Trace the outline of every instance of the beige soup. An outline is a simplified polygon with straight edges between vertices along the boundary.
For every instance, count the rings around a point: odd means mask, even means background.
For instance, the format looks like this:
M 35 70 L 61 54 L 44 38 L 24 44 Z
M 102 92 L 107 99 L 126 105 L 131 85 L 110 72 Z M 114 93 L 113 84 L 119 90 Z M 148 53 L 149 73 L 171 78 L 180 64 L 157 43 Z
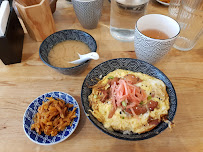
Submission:
M 82 55 L 90 52 L 90 50 L 88 46 L 82 42 L 74 40 L 69 40 L 59 43 L 53 47 L 51 51 L 50 51 L 48 55 L 48 59 L 51 65 L 56 66 L 54 67 L 59 67 L 64 68 L 76 66 L 76 64 L 68 63 L 71 61 L 73 61 L 79 59 L 78 53 Z

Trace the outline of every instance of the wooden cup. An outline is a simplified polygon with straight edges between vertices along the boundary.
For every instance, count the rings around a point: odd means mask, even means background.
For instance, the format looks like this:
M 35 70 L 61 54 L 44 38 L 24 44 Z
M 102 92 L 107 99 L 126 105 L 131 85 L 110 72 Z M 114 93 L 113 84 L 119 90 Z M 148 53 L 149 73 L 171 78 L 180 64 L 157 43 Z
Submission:
M 15 0 L 15 4 L 22 19 L 24 23 L 30 37 L 37 41 L 42 41 L 47 37 L 52 34 L 56 31 L 55 25 L 51 10 L 49 5 L 49 1 L 45 0 Z

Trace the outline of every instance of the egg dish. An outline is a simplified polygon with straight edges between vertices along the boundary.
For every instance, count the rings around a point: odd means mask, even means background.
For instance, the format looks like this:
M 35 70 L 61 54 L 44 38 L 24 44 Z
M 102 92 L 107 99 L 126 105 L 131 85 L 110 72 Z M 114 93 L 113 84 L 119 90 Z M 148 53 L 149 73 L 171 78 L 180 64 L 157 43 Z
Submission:
M 91 112 L 95 118 L 104 125 L 105 129 L 120 131 L 124 133 L 131 133 L 131 132 L 140 134 L 151 130 L 159 124 L 162 120 L 166 120 L 166 116 L 168 115 L 168 111 L 170 107 L 169 103 L 169 99 L 168 95 L 166 91 L 166 85 L 160 80 L 150 76 L 142 73 L 129 71 L 127 70 L 117 69 L 107 75 L 95 85 L 92 88 L 92 93 L 88 97 L 91 109 Z

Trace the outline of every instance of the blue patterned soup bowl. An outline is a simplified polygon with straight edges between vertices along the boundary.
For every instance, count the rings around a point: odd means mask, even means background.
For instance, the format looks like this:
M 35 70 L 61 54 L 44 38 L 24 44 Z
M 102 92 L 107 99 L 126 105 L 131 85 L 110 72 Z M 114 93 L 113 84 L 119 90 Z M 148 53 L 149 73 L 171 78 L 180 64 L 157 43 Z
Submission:
M 111 130 L 106 129 L 92 114 L 91 111 L 92 110 L 89 104 L 88 97 L 91 94 L 92 90 L 89 86 L 91 86 L 95 85 L 98 81 L 98 79 L 101 79 L 109 73 L 117 69 L 121 69 L 128 70 L 135 72 L 140 72 L 156 78 L 161 80 L 165 83 L 166 87 L 166 90 L 169 96 L 170 110 L 169 108 L 168 115 L 168 121 L 172 121 L 175 115 L 177 107 L 177 99 L 175 90 L 172 84 L 165 74 L 155 67 L 147 62 L 136 59 L 126 58 L 119 58 L 115 59 L 109 60 L 100 64 L 90 71 L 88 75 L 86 77 L 83 83 L 81 93 L 81 99 L 84 111 L 85 111 L 86 115 L 91 122 L 98 128 L 103 132 L 113 137 L 125 140 L 132 140 L 132 141 L 148 139 L 157 135 L 163 131 L 168 127 L 168 123 L 161 121 L 156 127 L 149 131 L 144 133 L 138 134 L 133 133 L 127 134 L 123 134 L 122 132 Z
M 69 30 L 65 30 L 59 31 L 49 36 L 44 40 L 40 46 L 39 51 L 39 55 L 42 61 L 48 66 L 63 74 L 68 75 L 74 75 L 82 73 L 86 68 L 90 62 L 90 60 L 87 60 L 87 61 L 75 66 L 66 68 L 54 67 L 56 66 L 51 65 L 48 59 L 48 55 L 51 49 L 56 45 L 61 42 L 69 40 L 74 40 L 82 42 L 86 44 L 89 48 L 91 52 L 96 52 L 97 48 L 97 45 L 95 39 L 89 34 L 85 32 L 80 30 L 71 29 Z
M 48 92 L 50 93 L 46 93 L 38 97 L 33 101 L 31 103 L 26 110 L 24 114 L 23 121 L 23 128 L 25 133 L 29 139 L 35 143 L 42 145 L 52 145 L 63 141 L 66 139 L 73 133 L 77 126 L 79 122 L 80 116 L 80 109 L 78 104 L 76 100 L 70 95 L 66 93 L 60 92 Z M 65 129 L 65 130 L 58 132 L 59 133 L 55 136 L 53 136 L 45 135 L 43 131 L 40 136 L 36 131 L 31 129 L 31 126 L 34 122 L 33 118 L 38 111 L 38 107 L 40 107 L 41 106 L 43 101 L 45 102 L 49 100 L 45 97 L 52 97 L 55 99 L 60 98 L 58 99 L 62 99 L 66 103 L 72 104 L 73 106 L 73 107 L 68 109 L 72 112 L 73 108 L 77 108 L 75 112 L 76 112 L 76 117 L 71 121 L 72 125 L 67 126 Z

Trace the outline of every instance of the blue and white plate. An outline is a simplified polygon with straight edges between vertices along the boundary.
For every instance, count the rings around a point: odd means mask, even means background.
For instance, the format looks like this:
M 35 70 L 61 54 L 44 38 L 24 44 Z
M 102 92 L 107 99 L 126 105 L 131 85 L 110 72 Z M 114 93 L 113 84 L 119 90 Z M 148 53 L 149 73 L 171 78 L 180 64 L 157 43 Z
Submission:
M 163 5 L 168 6 L 169 6 L 169 3 L 163 2 L 160 0 L 155 0 L 158 2 Z
M 66 93 L 60 92 L 56 91 L 58 92 L 52 92 L 46 93 L 38 97 L 30 104 L 25 112 L 23 120 L 23 126 L 25 133 L 30 140 L 38 144 L 43 145 L 52 145 L 63 141 L 66 139 L 73 133 L 77 126 L 79 122 L 80 116 L 80 109 L 78 104 L 76 100 L 70 95 Z M 77 116 L 73 121 L 72 126 L 67 126 L 65 130 L 64 131 L 60 131 L 56 136 L 51 136 L 45 135 L 43 132 L 40 136 L 35 130 L 31 130 L 31 126 L 34 122 L 33 118 L 38 111 L 38 107 L 41 106 L 43 101 L 47 101 L 46 97 L 50 97 L 57 98 L 64 100 L 67 104 L 68 103 L 75 105 L 71 108 L 69 109 L 72 110 L 76 107 L 76 116 Z
M 88 96 L 91 94 L 92 90 L 89 86 L 93 86 L 94 85 L 98 82 L 98 78 L 101 79 L 109 73 L 117 69 L 121 69 L 128 70 L 135 72 L 140 72 L 151 76 L 161 80 L 165 83 L 166 87 L 166 90 L 169 96 L 170 108 L 168 112 L 168 121 L 172 121 L 175 115 L 177 107 L 177 99 L 175 90 L 172 84 L 165 74 L 158 69 L 152 65 L 146 62 L 140 60 L 128 58 L 116 58 L 118 59 L 114 59 L 106 61 L 100 64 L 90 71 L 88 75 L 86 77 L 83 83 L 81 93 L 81 99 L 84 111 L 85 111 L 86 115 L 91 122 L 98 128 L 105 133 L 116 138 L 127 140 L 142 140 L 147 139 L 153 137 L 157 135 L 163 131 L 168 127 L 168 124 L 164 122 L 158 123 L 160 124 L 153 129 L 145 133 L 139 134 L 124 134 L 118 131 L 114 131 L 106 129 L 101 122 L 100 122 L 93 116 L 91 112 L 90 113 L 91 108 L 89 105 Z

